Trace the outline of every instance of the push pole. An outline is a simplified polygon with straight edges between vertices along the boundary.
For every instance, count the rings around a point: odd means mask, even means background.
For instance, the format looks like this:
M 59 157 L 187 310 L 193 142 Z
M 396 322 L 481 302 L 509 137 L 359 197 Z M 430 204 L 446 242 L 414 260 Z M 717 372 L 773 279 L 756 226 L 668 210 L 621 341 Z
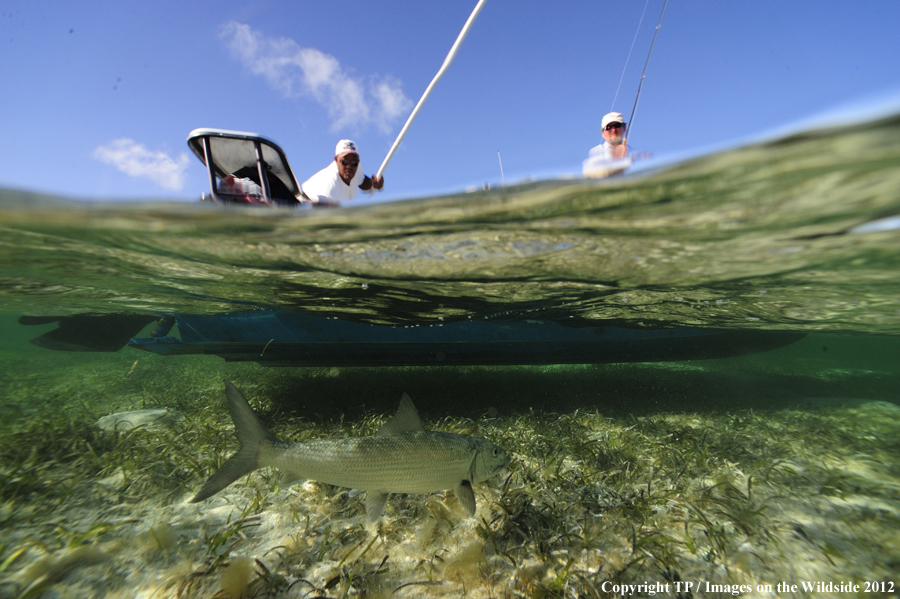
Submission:
M 435 76 L 414 108 L 393 144 L 375 176 L 380 177 L 383 173 L 403 139 L 422 106 L 427 99 L 437 82 L 442 76 L 454 59 L 457 52 L 468 32 L 482 8 L 486 0 L 479 0 L 475 8 L 468 19 L 438 72 Z

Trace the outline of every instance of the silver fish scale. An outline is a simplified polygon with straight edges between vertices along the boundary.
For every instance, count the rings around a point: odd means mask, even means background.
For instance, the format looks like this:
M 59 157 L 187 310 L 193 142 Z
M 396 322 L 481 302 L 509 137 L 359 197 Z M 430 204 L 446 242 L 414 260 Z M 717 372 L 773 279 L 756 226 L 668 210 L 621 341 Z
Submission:
M 366 490 L 376 490 L 391 493 L 430 493 L 455 487 L 463 480 L 470 479 L 473 461 L 479 445 L 487 441 L 470 436 L 436 431 L 416 431 L 389 435 L 295 443 L 276 441 L 263 443 L 260 447 L 259 459 L 261 465 L 278 467 L 297 479 L 310 479 L 338 486 Z

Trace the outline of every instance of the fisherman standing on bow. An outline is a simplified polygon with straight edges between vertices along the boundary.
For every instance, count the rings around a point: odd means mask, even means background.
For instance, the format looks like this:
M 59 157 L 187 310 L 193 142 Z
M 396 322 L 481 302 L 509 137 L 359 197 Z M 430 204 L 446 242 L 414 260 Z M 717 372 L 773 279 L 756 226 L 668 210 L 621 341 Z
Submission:
M 626 124 L 621 113 L 617 112 L 610 112 L 603 117 L 601 124 L 601 134 L 605 141 L 591 150 L 591 155 L 601 155 L 608 160 L 614 160 L 624 158 L 627 152 L 627 147 L 625 143 Z
M 302 184 L 302 198 L 316 205 L 325 206 L 335 206 L 342 201 L 355 198 L 357 188 L 365 191 L 373 188 L 378 190 L 382 189 L 384 182 L 383 177 L 376 175 L 371 178 L 365 175 L 360 167 L 360 159 L 356 144 L 351 140 L 345 139 L 339 141 L 336 147 L 334 159 L 331 164 L 314 175 Z
M 632 161 L 628 154 L 628 149 L 626 145 L 626 125 L 622 114 L 618 112 L 610 112 L 603 117 L 601 124 L 601 132 L 604 142 L 590 150 L 589 157 L 583 164 L 583 173 L 586 178 L 602 178 L 621 173 L 631 165 Z

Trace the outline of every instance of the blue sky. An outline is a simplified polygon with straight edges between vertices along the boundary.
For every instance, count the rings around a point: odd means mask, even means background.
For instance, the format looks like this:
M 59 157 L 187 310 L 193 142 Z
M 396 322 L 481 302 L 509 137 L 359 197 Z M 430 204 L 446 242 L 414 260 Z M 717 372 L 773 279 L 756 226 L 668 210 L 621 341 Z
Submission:
M 258 132 L 282 145 L 300 182 L 329 163 L 336 140 L 348 136 L 359 144 L 365 173 L 376 171 L 415 102 L 435 75 L 476 1 L 425 2 L 408 0 L 323 2 L 262 0 L 69 2 L 37 0 L 5 0 L 0 6 L 0 121 L 2 128 L 0 185 L 82 198 L 111 199 L 158 197 L 194 200 L 206 189 L 205 170 L 184 143 L 188 133 L 199 126 Z M 590 147 L 600 142 L 599 121 L 611 107 L 646 0 L 488 0 L 452 66 L 441 80 L 385 172 L 386 186 L 373 200 L 380 201 L 462 190 L 469 186 L 500 182 L 499 150 L 507 182 L 577 173 Z M 776 1 L 670 0 L 650 63 L 630 137 L 632 147 L 660 158 L 746 139 L 848 104 L 900 92 L 900 2 Z M 615 107 L 628 117 L 663 1 L 650 0 Z

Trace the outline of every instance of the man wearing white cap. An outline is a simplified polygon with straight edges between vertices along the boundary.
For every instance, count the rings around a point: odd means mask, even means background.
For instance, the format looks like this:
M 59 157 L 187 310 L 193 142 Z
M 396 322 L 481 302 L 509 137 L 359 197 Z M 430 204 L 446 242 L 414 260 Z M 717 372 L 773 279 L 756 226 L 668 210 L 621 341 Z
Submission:
M 583 171 L 584 176 L 592 178 L 600 178 L 623 172 L 631 163 L 631 159 L 627 156 L 628 149 L 625 143 L 626 125 L 622 114 L 618 112 L 610 112 L 603 117 L 601 124 L 601 133 L 605 142 L 591 149 L 589 154 L 589 158 L 584 162 Z
M 375 189 L 382 189 L 384 182 L 383 178 L 379 176 L 369 177 L 364 175 L 360 165 L 359 155 L 356 144 L 351 140 L 345 139 L 339 141 L 336 147 L 334 159 L 331 164 L 308 179 L 301 187 L 304 198 L 321 205 L 336 205 L 339 201 L 350 200 L 355 197 L 357 188 L 364 190 Z

